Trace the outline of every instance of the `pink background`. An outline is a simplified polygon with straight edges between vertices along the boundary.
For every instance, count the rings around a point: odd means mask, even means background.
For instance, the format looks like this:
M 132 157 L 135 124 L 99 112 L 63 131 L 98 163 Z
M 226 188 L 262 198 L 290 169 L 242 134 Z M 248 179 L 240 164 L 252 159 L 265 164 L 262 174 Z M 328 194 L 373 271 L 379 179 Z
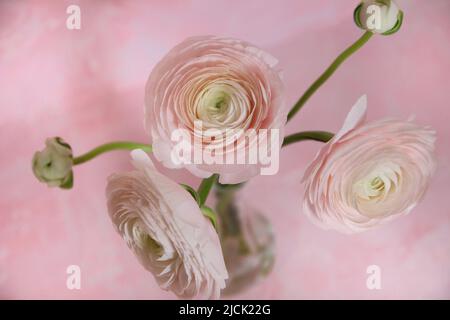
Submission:
M 75 169 L 75 187 L 70 191 L 49 189 L 34 178 L 30 166 L 34 151 L 43 148 L 45 137 L 59 135 L 71 144 L 77 154 L 109 140 L 122 139 L 148 141 L 143 129 L 143 88 L 152 67 L 170 48 L 188 36 L 206 34 L 233 36 L 252 42 L 279 58 L 284 71 L 288 103 L 292 104 L 334 57 L 362 33 L 352 22 L 352 12 L 358 0 L 334 1 L 258 1 L 14 1 L 2 0 L 0 7 L 0 298 L 109 298 L 170 299 L 174 296 L 159 289 L 150 274 L 146 273 L 114 230 L 106 212 L 104 190 L 107 176 L 113 172 L 130 169 L 127 152 L 106 155 Z M 450 104 L 450 0 L 398 0 L 405 13 L 405 20 L 401 32 L 390 37 L 376 36 L 343 66 L 309 102 L 287 129 L 288 133 L 309 129 L 338 130 L 351 105 L 363 94 L 367 92 L 369 104 L 369 120 L 391 115 L 404 118 L 415 114 L 417 122 L 433 126 L 438 132 L 437 152 L 439 167 L 425 199 L 410 215 L 375 230 L 352 236 L 321 230 L 311 224 L 300 210 L 302 189 L 300 179 L 305 166 L 319 148 L 317 142 L 304 142 L 283 150 L 279 175 L 253 179 L 243 191 L 250 202 L 271 217 L 277 236 L 277 260 L 272 274 L 263 283 L 236 297 L 272 299 L 335 298 L 450 298 Z M 72 31 L 65 28 L 66 8 L 70 4 L 80 4 L 82 17 L 82 29 Z M 382 290 L 366 289 L 366 267 L 372 264 L 380 265 L 382 272 Z M 81 266 L 81 290 L 67 290 L 66 285 L 66 267 L 72 264 Z M 176 180 L 196 185 L 199 180 L 182 171 L 165 171 Z

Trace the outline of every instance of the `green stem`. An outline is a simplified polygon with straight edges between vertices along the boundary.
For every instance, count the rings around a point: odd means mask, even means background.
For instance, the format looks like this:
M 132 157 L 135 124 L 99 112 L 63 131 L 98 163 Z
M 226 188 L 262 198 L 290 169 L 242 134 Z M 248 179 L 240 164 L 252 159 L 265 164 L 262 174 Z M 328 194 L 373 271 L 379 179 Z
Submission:
M 116 141 L 104 144 L 103 144 L 93 149 L 88 152 L 77 157 L 74 157 L 73 161 L 73 165 L 78 165 L 88 161 L 103 153 L 115 150 L 120 150 L 124 149 L 126 150 L 141 149 L 147 152 L 152 152 L 152 146 L 150 145 L 133 142 L 127 141 Z
M 283 141 L 282 147 L 284 147 L 290 144 L 301 141 L 306 140 L 311 140 L 324 142 L 328 142 L 334 135 L 333 133 L 325 131 L 303 131 L 286 136 Z
M 213 174 L 208 178 L 203 179 L 197 191 L 197 192 L 199 196 L 200 206 L 204 205 L 208 197 L 210 191 L 212 187 L 217 181 L 219 176 L 217 174 Z
M 370 39 L 373 34 L 371 31 L 366 31 L 359 39 L 339 55 L 332 63 L 322 74 L 306 91 L 292 108 L 288 114 L 287 121 L 290 121 L 295 115 L 303 106 L 307 101 L 317 90 L 324 83 L 328 80 L 331 76 L 346 59 L 359 49 Z

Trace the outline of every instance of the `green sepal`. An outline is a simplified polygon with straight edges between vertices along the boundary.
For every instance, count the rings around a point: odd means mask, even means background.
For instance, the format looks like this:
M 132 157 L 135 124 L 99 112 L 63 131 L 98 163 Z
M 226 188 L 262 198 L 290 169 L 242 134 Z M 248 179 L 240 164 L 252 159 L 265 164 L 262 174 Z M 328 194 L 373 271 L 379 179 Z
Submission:
M 67 143 L 60 137 L 54 137 L 58 144 L 59 144 L 64 147 L 69 148 L 67 149 L 72 150 L 71 146 Z
M 363 5 L 362 1 L 355 9 L 353 13 L 354 22 L 359 28 L 364 29 L 364 28 L 361 22 L 360 17 L 360 12 Z
M 72 169 L 69 175 L 66 179 L 59 187 L 63 189 L 71 189 L 73 186 L 73 172 Z
M 201 209 L 203 215 L 207 217 L 211 222 L 216 231 L 218 231 L 217 218 L 217 216 L 215 212 L 210 208 L 206 206 L 203 206 L 199 209 Z
M 403 11 L 400 10 L 397 17 L 397 21 L 393 28 L 381 34 L 384 35 L 390 35 L 397 32 L 400 28 L 402 26 L 403 20 L 403 15 L 404 17 Z
M 190 186 L 182 183 L 180 183 L 181 186 L 187 191 L 188 191 L 200 207 L 200 198 L 196 190 Z

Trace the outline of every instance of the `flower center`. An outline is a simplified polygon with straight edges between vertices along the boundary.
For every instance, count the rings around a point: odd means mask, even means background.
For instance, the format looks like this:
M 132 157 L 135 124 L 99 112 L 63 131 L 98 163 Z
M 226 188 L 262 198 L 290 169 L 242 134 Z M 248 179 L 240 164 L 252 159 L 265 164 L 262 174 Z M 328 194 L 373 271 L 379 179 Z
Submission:
M 210 112 L 213 114 L 217 113 L 218 114 L 225 112 L 226 112 L 227 109 L 229 104 L 229 95 L 225 92 L 221 92 L 219 91 L 214 95 L 210 98 L 212 102 L 207 102 L 207 106 L 209 103 L 210 107 Z
M 147 250 L 152 253 L 156 256 L 161 256 L 163 253 L 163 248 L 159 242 L 158 242 L 154 239 L 146 232 L 143 229 L 140 225 L 136 225 L 134 229 L 134 235 L 136 244 L 142 249 Z
M 243 87 L 238 83 L 231 81 L 224 81 L 220 82 L 212 82 L 201 91 L 197 95 L 193 102 L 195 119 L 201 121 L 204 130 L 211 129 L 218 129 L 220 130 L 236 128 L 240 128 L 248 116 L 250 102 Z
M 355 183 L 354 187 L 355 193 L 357 197 L 363 200 L 372 201 L 377 201 L 382 200 L 390 193 L 395 192 L 398 187 L 400 178 L 400 169 L 397 165 L 393 164 L 388 164 L 381 167 L 377 167 L 374 171 L 362 179 Z
M 206 88 L 204 92 L 202 93 L 198 103 L 197 114 L 198 119 L 203 121 L 207 123 L 220 123 L 226 121 L 230 105 L 230 93 L 227 91 L 230 89 L 223 86 L 219 86 L 211 88 Z

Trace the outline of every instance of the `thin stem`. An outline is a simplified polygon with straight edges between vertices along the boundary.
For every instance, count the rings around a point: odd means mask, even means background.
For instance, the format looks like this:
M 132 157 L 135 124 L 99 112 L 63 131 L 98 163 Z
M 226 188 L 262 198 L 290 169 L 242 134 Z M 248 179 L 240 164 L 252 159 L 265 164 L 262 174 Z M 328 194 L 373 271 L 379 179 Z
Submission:
M 199 198 L 200 202 L 200 206 L 204 204 L 206 201 L 208 197 L 210 191 L 212 187 L 217 181 L 219 176 L 217 174 L 213 174 L 208 178 L 203 179 L 197 191 Z
M 78 165 L 88 161 L 103 153 L 115 150 L 119 150 L 124 149 L 126 150 L 141 149 L 147 152 L 152 152 L 152 146 L 150 145 L 127 141 L 116 141 L 104 144 L 103 144 L 93 149 L 86 153 L 74 158 L 73 161 L 73 165 Z
M 334 135 L 333 133 L 325 131 L 303 131 L 286 136 L 283 141 L 282 147 L 284 147 L 290 144 L 301 141 L 306 140 L 311 140 L 324 142 L 328 142 Z
M 287 121 L 290 121 L 295 115 L 303 106 L 307 101 L 317 90 L 324 83 L 328 80 L 331 76 L 345 60 L 359 49 L 370 39 L 373 34 L 371 31 L 366 31 L 359 39 L 339 55 L 332 63 L 322 74 L 306 91 L 292 108 L 288 114 Z

